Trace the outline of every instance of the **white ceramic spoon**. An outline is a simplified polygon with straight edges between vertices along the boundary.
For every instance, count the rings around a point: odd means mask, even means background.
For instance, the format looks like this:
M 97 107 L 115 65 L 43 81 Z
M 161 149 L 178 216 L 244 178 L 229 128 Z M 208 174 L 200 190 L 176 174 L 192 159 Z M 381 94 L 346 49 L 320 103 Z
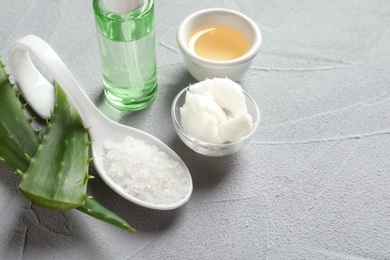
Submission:
M 193 187 L 191 176 L 187 167 L 180 157 L 164 143 L 151 135 L 137 129 L 123 125 L 111 120 L 98 110 L 82 90 L 76 80 L 56 53 L 47 43 L 38 37 L 33 35 L 28 35 L 12 44 L 9 51 L 9 58 L 8 62 L 11 70 L 12 75 L 22 94 L 29 104 L 36 112 L 36 113 L 44 118 L 50 118 L 50 110 L 53 110 L 55 99 L 55 88 L 41 74 L 36 68 L 32 62 L 29 54 L 32 54 L 45 68 L 53 77 L 56 82 L 60 85 L 71 101 L 79 113 L 83 121 L 86 128 L 90 128 L 89 132 L 90 136 L 93 141 L 91 147 L 94 165 L 104 182 L 121 196 L 139 205 L 149 208 L 163 210 L 175 209 L 179 207 L 189 200 Z M 164 205 L 148 203 L 133 196 L 127 193 L 109 177 L 104 169 L 103 162 L 104 149 L 103 144 L 105 140 L 110 140 L 116 143 L 122 142 L 127 135 L 137 139 L 143 140 L 147 143 L 155 146 L 161 151 L 165 152 L 169 156 L 180 163 L 185 171 L 185 175 L 188 179 L 188 191 L 185 197 L 174 203 Z

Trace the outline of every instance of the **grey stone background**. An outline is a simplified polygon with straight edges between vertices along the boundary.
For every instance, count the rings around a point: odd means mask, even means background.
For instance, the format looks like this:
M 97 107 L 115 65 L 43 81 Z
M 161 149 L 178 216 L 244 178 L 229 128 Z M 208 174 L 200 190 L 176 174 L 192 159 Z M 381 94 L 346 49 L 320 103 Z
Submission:
M 5 63 L 8 49 L 11 43 L 28 34 L 34 34 L 44 39 L 54 48 L 78 80 L 89 97 L 106 115 L 115 120 L 151 133 L 172 147 L 188 165 L 194 181 L 194 192 L 189 202 L 179 209 L 171 211 L 156 211 L 143 208 L 126 201 L 107 187 L 91 167 L 90 172 L 97 176 L 89 185 L 90 193 L 100 202 L 125 219 L 139 231 L 135 234 L 131 234 L 87 216 L 77 211 L 55 212 L 40 208 L 30 203 L 18 189 L 19 177 L 4 163 L 0 162 L 0 259 L 390 259 L 390 2 L 377 0 L 283 1 L 239 0 L 189 1 L 156 0 L 155 13 L 159 92 L 157 100 L 150 108 L 136 113 L 124 112 L 110 107 L 102 97 L 102 83 L 92 7 L 92 1 L 62 0 L 26 0 L 10 1 L 0 0 L 0 52 Z M 176 31 L 181 21 L 192 12 L 209 7 L 223 7 L 240 11 L 252 18 L 258 25 L 263 34 L 262 50 L 249 71 L 239 84 L 256 99 L 261 112 L 262 121 L 252 142 L 242 151 L 234 155 L 221 158 L 210 158 L 195 154 L 178 139 L 170 119 L 170 105 L 177 92 L 195 81 L 185 69 L 175 38 Z

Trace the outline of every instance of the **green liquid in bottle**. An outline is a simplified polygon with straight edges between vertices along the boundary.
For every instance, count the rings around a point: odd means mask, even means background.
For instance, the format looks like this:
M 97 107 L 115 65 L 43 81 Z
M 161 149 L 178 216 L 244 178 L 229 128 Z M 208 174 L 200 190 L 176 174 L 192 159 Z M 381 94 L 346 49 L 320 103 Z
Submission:
M 104 82 L 105 87 L 104 92 L 108 102 L 119 109 L 130 110 L 140 110 L 152 104 L 157 95 L 156 49 L 155 42 L 154 23 L 153 0 L 146 0 L 141 8 L 128 14 L 104 13 L 99 6 L 99 0 L 94 0 L 93 4 L 95 13 Z

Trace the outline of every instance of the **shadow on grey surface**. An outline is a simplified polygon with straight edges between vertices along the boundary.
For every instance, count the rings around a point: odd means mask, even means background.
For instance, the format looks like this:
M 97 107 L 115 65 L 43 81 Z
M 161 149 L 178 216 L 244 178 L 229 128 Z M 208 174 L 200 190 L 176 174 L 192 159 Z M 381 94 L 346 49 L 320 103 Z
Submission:
M 55 211 L 42 208 L 30 202 L 27 198 L 24 197 L 19 200 L 20 204 L 20 211 L 16 211 L 18 215 L 14 214 L 14 219 L 12 227 L 8 227 L 10 231 L 6 239 L 2 241 L 3 246 L 6 246 L 7 250 L 3 250 L 0 255 L 0 259 L 20 259 L 27 255 L 34 255 L 50 248 L 54 250 L 67 248 L 72 246 L 79 236 L 82 231 L 73 228 L 73 220 L 69 211 Z
M 219 185 L 230 173 L 231 175 L 232 167 L 230 167 L 236 163 L 235 154 L 221 157 L 211 157 L 199 154 L 195 152 L 185 145 L 183 141 L 176 135 L 168 144 L 182 159 L 186 164 L 192 176 L 194 192 L 198 192 L 202 190 L 207 190 L 212 189 Z
M 197 82 L 185 69 L 177 78 L 177 80 L 168 83 L 165 90 L 165 97 L 170 100 L 168 109 L 170 110 L 170 105 L 177 94 L 183 89 L 191 84 L 191 85 L 197 83 Z
M 190 169 L 194 184 L 194 190 L 212 189 L 219 185 L 231 172 L 231 166 L 234 162 L 233 155 L 222 157 L 208 157 L 203 155 L 197 154 L 194 151 L 193 154 L 186 162 L 189 169 Z M 194 170 L 191 171 L 191 169 L 197 169 L 196 171 Z

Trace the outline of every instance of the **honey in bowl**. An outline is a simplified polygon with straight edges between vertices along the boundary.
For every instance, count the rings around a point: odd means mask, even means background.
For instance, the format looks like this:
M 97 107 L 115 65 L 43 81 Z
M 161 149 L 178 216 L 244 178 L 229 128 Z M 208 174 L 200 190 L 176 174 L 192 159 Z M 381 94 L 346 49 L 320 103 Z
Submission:
M 240 57 L 244 55 L 249 50 L 250 46 L 247 39 L 243 33 L 228 26 L 214 25 L 207 25 L 209 26 L 204 26 L 197 29 L 190 35 L 188 43 L 189 47 L 199 56 L 206 59 L 212 60 L 223 61 L 235 59 Z

